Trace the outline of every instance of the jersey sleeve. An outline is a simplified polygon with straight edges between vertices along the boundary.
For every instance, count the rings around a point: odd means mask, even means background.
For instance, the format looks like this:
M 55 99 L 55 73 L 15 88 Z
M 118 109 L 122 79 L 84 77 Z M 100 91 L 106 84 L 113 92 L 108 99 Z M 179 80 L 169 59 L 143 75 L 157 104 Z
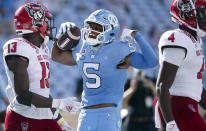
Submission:
M 22 56 L 28 59 L 29 59 L 31 54 L 32 54 L 31 45 L 29 45 L 29 44 L 25 42 L 20 40 L 13 39 L 5 43 L 5 45 L 3 47 L 3 53 L 4 57 L 11 55 L 15 55 Z
M 136 42 L 137 41 L 132 41 L 134 42 L 121 42 L 119 43 L 121 48 L 119 51 L 120 55 L 122 55 L 124 57 L 132 53 L 137 51 L 139 48 Z
M 186 53 L 184 49 L 178 48 L 164 48 L 163 50 L 163 54 L 161 58 L 162 60 L 160 61 L 165 61 L 172 64 L 179 66 L 180 66 L 185 57 Z

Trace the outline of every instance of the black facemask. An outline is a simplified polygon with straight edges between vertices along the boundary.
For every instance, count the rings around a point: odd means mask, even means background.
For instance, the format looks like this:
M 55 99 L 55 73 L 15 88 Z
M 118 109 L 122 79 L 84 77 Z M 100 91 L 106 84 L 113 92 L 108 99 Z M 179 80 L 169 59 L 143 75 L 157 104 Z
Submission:
M 199 6 L 196 11 L 197 11 L 197 18 L 198 24 L 200 29 L 202 29 L 206 30 L 206 7 L 204 6 Z
M 57 33 L 57 27 L 55 27 L 54 21 L 54 17 L 53 17 L 49 20 L 48 27 L 49 25 L 48 29 L 49 28 L 48 30 L 51 32 L 47 34 L 49 34 L 49 39 L 51 40 L 55 40 L 56 38 L 55 37 Z M 53 31 L 54 31 L 54 32 L 53 33 Z

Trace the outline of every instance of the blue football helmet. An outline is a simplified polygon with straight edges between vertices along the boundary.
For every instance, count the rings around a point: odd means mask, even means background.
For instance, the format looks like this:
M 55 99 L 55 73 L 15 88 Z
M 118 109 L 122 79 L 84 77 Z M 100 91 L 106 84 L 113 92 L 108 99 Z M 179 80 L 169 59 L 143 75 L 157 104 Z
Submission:
M 118 36 L 119 29 L 120 29 L 118 20 L 116 16 L 111 12 L 107 10 L 103 9 L 99 9 L 90 14 L 88 18 L 84 20 L 84 27 L 82 30 L 82 36 L 83 40 L 85 40 L 88 44 L 92 46 L 96 46 L 99 44 L 104 44 L 109 43 L 116 39 Z M 90 27 L 93 25 L 91 24 L 96 24 L 96 26 L 100 26 L 102 28 L 99 30 L 94 30 L 94 28 Z M 91 37 L 91 33 L 93 32 L 94 34 L 94 31 L 96 35 L 95 37 Z

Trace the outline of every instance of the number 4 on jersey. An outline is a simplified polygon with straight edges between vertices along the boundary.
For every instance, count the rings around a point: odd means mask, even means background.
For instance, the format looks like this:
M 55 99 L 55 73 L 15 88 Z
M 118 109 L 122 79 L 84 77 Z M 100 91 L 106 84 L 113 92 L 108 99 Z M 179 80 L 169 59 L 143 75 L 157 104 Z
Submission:
M 168 41 L 174 42 L 175 38 L 174 37 L 174 32 L 168 37 Z

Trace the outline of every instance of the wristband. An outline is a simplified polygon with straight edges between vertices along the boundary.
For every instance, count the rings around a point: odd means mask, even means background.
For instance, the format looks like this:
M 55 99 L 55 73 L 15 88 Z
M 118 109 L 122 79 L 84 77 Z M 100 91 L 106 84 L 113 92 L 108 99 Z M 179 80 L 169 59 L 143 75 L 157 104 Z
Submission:
M 65 122 L 66 122 L 62 116 L 57 122 L 59 125 L 60 126 Z

